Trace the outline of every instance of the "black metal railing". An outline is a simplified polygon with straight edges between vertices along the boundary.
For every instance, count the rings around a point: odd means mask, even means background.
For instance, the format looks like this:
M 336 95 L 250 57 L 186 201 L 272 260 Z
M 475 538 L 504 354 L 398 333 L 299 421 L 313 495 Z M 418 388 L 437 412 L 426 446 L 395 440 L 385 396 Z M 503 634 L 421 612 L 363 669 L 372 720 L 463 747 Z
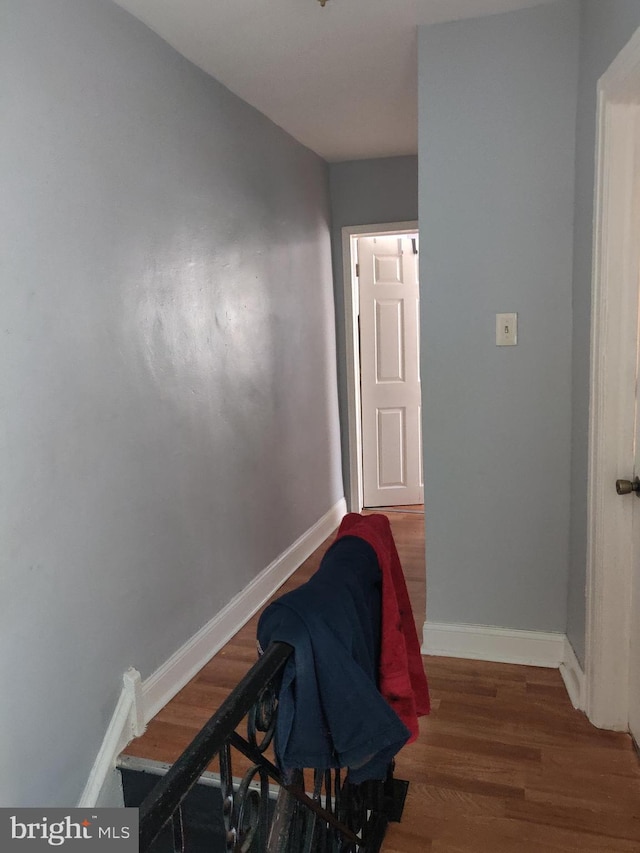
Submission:
M 274 641 L 140 805 L 140 853 L 148 853 L 165 826 L 171 827 L 174 853 L 190 853 L 188 831 L 185 827 L 183 804 L 207 767 L 218 756 L 226 848 L 229 853 L 375 853 L 379 851 L 389 820 L 400 820 L 408 783 L 393 778 L 392 767 L 385 782 L 368 782 L 358 786 L 347 783 L 342 770 L 298 772 L 287 785 L 274 763 L 265 755 L 275 731 L 279 682 L 284 666 L 294 649 L 285 643 Z M 233 749 L 241 753 L 253 763 L 240 781 L 233 780 Z M 246 739 L 235 731 L 246 717 Z

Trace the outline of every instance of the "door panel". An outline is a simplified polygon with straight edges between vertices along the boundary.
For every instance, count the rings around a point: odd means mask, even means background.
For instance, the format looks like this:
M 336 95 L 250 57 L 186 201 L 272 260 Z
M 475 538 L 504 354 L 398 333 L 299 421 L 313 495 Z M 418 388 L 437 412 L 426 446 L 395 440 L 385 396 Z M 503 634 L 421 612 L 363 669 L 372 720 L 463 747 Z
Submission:
M 376 382 L 380 384 L 390 382 L 405 382 L 404 350 L 403 299 L 380 299 L 375 301 L 375 338 L 376 342 L 375 361 Z
M 380 489 L 399 487 L 406 487 L 407 481 L 405 444 L 406 446 L 406 409 L 377 409 L 377 431 L 378 459 L 377 484 Z
M 362 237 L 358 242 L 361 382 L 364 506 L 387 506 L 422 503 L 423 496 L 420 424 L 419 318 L 418 257 L 411 238 L 404 236 Z
M 640 744 L 640 499 L 626 498 L 632 501 L 633 525 L 633 565 L 631 581 L 630 629 L 629 668 L 629 729 L 637 744 Z M 640 293 L 640 110 L 636 108 L 633 126 L 634 165 L 631 183 L 633 190 L 633 196 L 630 231 L 635 237 L 629 241 L 629 273 L 637 288 L 636 293 Z M 640 329 L 640 298 L 639 296 L 636 309 L 635 336 L 635 385 L 635 444 L 633 451 L 635 465 L 634 476 L 640 476 L 640 339 L 638 333 Z
M 630 640 L 629 673 L 629 729 L 637 744 L 640 744 L 640 499 L 633 498 L 633 568 L 631 584 Z M 631 230 L 635 237 L 630 246 L 630 263 L 640 292 L 640 111 L 636 110 L 634 126 L 634 136 L 633 205 Z M 636 350 L 635 354 L 636 372 L 635 438 L 634 457 L 635 465 L 634 476 L 640 476 L 640 345 L 636 334 Z M 640 316 L 636 324 L 636 329 L 640 329 Z

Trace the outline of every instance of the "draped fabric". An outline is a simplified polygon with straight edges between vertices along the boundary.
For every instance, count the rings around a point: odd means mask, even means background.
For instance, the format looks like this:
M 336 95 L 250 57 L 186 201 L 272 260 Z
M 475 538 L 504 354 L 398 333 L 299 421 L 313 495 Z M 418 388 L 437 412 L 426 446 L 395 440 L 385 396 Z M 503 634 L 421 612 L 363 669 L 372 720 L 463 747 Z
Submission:
M 353 514 L 345 517 L 336 540 L 325 555 L 318 570 L 307 583 L 276 600 L 263 612 L 258 625 L 258 643 L 263 650 L 272 640 L 291 644 L 295 650 L 285 666 L 280 687 L 275 742 L 276 759 L 286 778 L 290 770 L 305 767 L 321 768 L 349 767 L 349 780 L 357 784 L 368 779 L 383 779 L 394 755 L 417 731 L 417 714 L 428 712 L 428 695 L 410 605 L 390 528 L 376 520 L 385 516 L 361 516 Z M 413 629 L 414 645 L 403 621 L 408 619 Z M 416 649 L 422 678 L 417 673 Z
M 337 534 L 337 542 L 344 536 L 357 536 L 368 542 L 375 550 L 382 576 L 382 600 L 381 641 L 378 686 L 382 694 L 411 732 L 410 743 L 418 736 L 418 717 L 430 713 L 430 697 L 414 620 L 404 575 L 388 518 L 381 514 L 363 515 L 351 513 L 344 517 Z

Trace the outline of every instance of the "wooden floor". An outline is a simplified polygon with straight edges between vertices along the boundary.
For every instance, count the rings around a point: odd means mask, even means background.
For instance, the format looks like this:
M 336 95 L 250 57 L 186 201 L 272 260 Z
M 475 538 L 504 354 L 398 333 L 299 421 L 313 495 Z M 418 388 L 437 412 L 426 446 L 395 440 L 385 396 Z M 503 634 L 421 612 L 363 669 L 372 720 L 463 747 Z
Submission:
M 557 670 L 432 657 L 423 658 L 430 683 L 433 711 L 420 722 L 420 737 L 397 756 L 396 776 L 411 781 L 402 823 L 390 825 L 383 848 L 384 853 L 629 853 L 640 853 L 640 764 L 628 735 L 597 730 L 571 705 Z M 124 751 L 130 755 L 172 763 L 256 659 L 256 615 L 150 723 L 146 733 Z M 423 517 L 413 511 L 388 513 L 406 576 L 420 637 L 425 614 Z M 304 582 L 316 569 L 332 537 L 287 582 L 278 595 Z

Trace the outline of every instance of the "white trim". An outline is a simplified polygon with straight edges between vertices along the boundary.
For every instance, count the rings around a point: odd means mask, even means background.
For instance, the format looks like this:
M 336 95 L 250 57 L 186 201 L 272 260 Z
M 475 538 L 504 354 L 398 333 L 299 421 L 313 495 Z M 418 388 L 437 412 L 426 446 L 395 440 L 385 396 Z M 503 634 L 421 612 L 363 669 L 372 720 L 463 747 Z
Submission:
M 583 670 L 567 637 L 563 633 L 527 631 L 497 627 L 447 623 L 434 623 L 426 621 L 423 628 L 422 654 L 534 666 L 559 669 L 572 704 L 577 709 L 584 710 L 585 678 Z
M 133 737 L 135 729 L 135 721 L 133 695 L 128 682 L 124 679 L 136 673 L 139 679 L 139 674 L 134 670 L 129 669 L 123 677 L 124 684 L 113 715 L 99 751 L 93 765 L 87 783 L 78 803 L 78 807 L 94 807 L 102 800 L 104 789 L 111 787 L 110 773 L 114 770 L 116 761 L 120 753 Z
M 570 641 L 565 636 L 564 653 L 564 658 L 560 665 L 560 673 L 562 677 L 570 699 L 574 707 L 579 710 L 584 710 L 584 698 L 585 678 L 583 670 L 576 656 Z
M 286 580 L 322 543 L 339 525 L 346 512 L 346 501 L 342 497 L 325 515 L 264 570 L 224 608 L 173 655 L 154 673 L 141 684 L 139 672 L 130 668 L 123 676 L 123 688 L 78 806 L 91 807 L 98 805 L 119 805 L 115 801 L 113 774 L 119 755 L 132 738 L 142 733 L 144 726 L 208 661 L 253 615 Z
M 565 635 L 561 633 L 551 633 L 519 630 L 489 626 L 446 623 L 436 623 L 425 621 L 423 631 L 422 654 L 545 667 L 556 668 L 563 662 L 565 650 Z
M 218 614 L 179 649 L 155 672 L 142 683 L 146 721 L 152 719 L 230 639 L 237 632 L 304 561 L 314 552 L 339 524 L 346 512 L 346 501 L 342 497 L 316 524 L 307 531 L 225 606 Z
M 591 722 L 600 727 L 626 730 L 628 723 L 628 681 L 632 560 L 632 501 L 615 496 L 614 480 L 632 477 L 635 403 L 635 367 L 628 355 L 637 345 L 638 288 L 636 259 L 632 250 L 632 234 L 639 224 L 634 218 L 640 202 L 633 195 L 629 176 L 634 170 L 633 129 L 638 114 L 637 93 L 640 89 L 640 29 L 598 83 L 598 124 L 593 261 L 587 527 L 586 613 L 584 706 Z M 636 104 L 631 97 L 635 88 Z
M 417 220 L 409 221 L 342 227 L 343 282 L 345 317 L 345 335 L 347 398 L 347 419 L 349 474 L 350 481 L 348 499 L 349 511 L 360 512 L 363 506 L 361 420 L 359 386 L 359 367 L 360 359 L 358 333 L 358 304 L 359 304 L 355 266 L 356 261 L 353 250 L 354 239 L 359 237 L 400 234 L 418 232 L 419 225 Z
M 131 710 L 132 730 L 135 737 L 141 736 L 144 732 L 146 728 L 146 723 L 144 713 L 144 701 L 141 676 L 139 672 L 133 668 L 129 668 L 125 673 L 123 677 L 124 687 L 130 699 L 131 705 Z

